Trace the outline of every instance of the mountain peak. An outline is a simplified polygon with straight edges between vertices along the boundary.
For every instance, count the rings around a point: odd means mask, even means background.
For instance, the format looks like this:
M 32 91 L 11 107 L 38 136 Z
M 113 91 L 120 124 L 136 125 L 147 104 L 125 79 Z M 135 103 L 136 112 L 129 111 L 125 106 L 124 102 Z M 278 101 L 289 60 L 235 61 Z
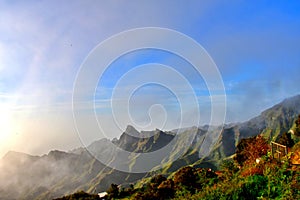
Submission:
M 48 153 L 48 158 L 58 160 L 64 159 L 69 157 L 75 154 L 64 152 L 65 151 L 53 150 Z
M 140 132 L 135 129 L 132 125 L 128 125 L 125 131 L 125 133 L 126 133 L 132 136 L 137 136 L 137 138 L 140 134 Z
M 295 113 L 300 113 L 300 95 L 297 95 L 292 97 L 284 99 L 284 100 L 268 109 L 267 109 L 261 113 L 264 114 L 265 114 L 271 111 L 272 112 L 276 111 L 282 108 L 288 109 L 293 111 Z
M 298 95 L 288 98 L 284 99 L 280 104 L 287 107 L 296 108 L 296 109 L 300 107 L 300 95 Z

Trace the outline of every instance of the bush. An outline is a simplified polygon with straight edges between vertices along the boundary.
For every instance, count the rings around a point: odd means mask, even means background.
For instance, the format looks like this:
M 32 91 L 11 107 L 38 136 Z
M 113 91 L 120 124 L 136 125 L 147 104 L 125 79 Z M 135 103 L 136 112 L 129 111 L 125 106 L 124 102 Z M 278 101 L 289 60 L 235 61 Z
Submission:
M 118 185 L 114 184 L 110 184 L 112 185 L 108 188 L 107 193 L 109 195 L 107 195 L 109 199 L 115 198 L 119 197 L 119 190 Z
M 245 139 L 242 139 L 237 146 L 236 155 L 234 158 L 234 160 L 236 160 L 239 165 L 243 166 L 244 164 L 248 164 L 254 162 L 255 162 L 256 159 L 261 157 L 267 154 L 268 150 L 270 149 L 269 145 L 265 139 L 260 135 L 257 136 Z
M 221 170 L 222 170 L 222 174 L 221 179 L 232 179 L 235 173 L 237 173 L 239 170 L 238 166 L 236 164 L 233 160 L 226 160 L 222 162 L 220 166 Z
M 195 187 L 196 189 L 198 177 L 197 176 L 197 172 L 195 168 L 189 166 L 181 168 L 179 171 L 178 171 L 175 173 L 174 178 L 174 182 L 177 187 L 181 187 L 181 186 L 185 187 L 190 191 L 194 191 Z
M 157 175 L 153 177 L 143 190 L 138 192 L 134 195 L 133 194 L 133 199 L 138 200 L 160 200 L 167 199 L 173 197 L 174 193 L 174 184 L 173 180 L 169 179 L 167 179 L 163 176 L 161 175 Z
M 254 176 L 249 176 L 245 181 L 242 188 L 241 196 L 245 198 L 253 199 L 257 199 L 257 197 L 260 197 L 264 195 L 267 183 L 267 178 L 261 175 L 252 175 Z
M 83 191 L 79 191 L 75 193 L 70 195 L 64 196 L 65 197 L 54 199 L 57 200 L 100 200 L 99 196 L 95 194 L 89 194 Z
M 284 132 L 282 136 L 279 138 L 278 143 L 279 143 L 286 146 L 290 148 L 294 146 L 294 144 L 295 144 L 293 139 L 292 138 L 290 133 Z
M 164 199 L 168 199 L 173 197 L 175 192 L 174 187 L 174 181 L 171 179 L 170 179 L 163 181 L 158 187 L 159 192 L 159 196 Z
M 298 115 L 298 117 L 295 122 L 296 127 L 295 128 L 295 134 L 296 136 L 300 136 L 300 115 Z

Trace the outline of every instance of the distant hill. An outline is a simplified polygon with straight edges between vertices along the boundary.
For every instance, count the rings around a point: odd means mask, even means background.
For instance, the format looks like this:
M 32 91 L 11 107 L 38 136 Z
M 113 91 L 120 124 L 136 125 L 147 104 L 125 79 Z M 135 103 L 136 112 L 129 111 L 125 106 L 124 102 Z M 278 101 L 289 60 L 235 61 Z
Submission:
M 215 127 L 210 131 L 207 126 L 186 128 L 167 132 L 160 130 L 138 132 L 133 126 L 128 126 L 120 138 L 112 141 L 105 139 L 101 139 L 92 143 L 86 148 L 79 148 L 66 152 L 54 150 L 43 156 L 33 156 L 22 153 L 14 152 L 9 152 L 1 159 L 0 174 L 0 199 L 52 199 L 81 190 L 92 193 L 100 192 L 105 190 L 109 187 L 111 183 L 128 185 L 144 177 L 150 176 L 154 173 L 128 173 L 115 170 L 104 165 L 98 159 L 109 162 L 116 166 L 122 166 L 134 171 L 138 168 L 144 165 L 154 165 L 153 169 L 159 169 L 158 172 L 167 174 L 173 172 L 186 165 L 193 165 L 197 167 L 209 167 L 214 169 L 218 168 L 219 163 L 221 160 L 234 154 L 237 143 L 243 138 L 247 138 L 262 133 L 268 140 L 274 140 L 279 137 L 282 133 L 288 131 L 292 126 L 296 117 L 300 112 L 300 95 L 287 99 L 282 102 L 263 112 L 258 116 L 246 122 L 230 124 L 223 127 Z M 159 158 L 154 158 L 146 162 L 137 154 L 153 152 L 159 149 L 176 140 L 169 153 Z M 206 157 L 199 157 L 199 151 L 203 146 L 203 141 L 209 136 L 216 142 L 212 152 Z M 123 158 L 115 148 L 117 147 L 133 153 L 127 159 Z M 217 138 L 212 137 L 221 129 L 221 136 Z M 184 153 L 179 159 L 175 159 L 179 153 Z M 134 137 L 142 134 L 144 138 Z M 190 141 L 192 145 L 187 145 L 186 141 Z M 195 133 L 194 137 L 191 137 L 191 133 Z

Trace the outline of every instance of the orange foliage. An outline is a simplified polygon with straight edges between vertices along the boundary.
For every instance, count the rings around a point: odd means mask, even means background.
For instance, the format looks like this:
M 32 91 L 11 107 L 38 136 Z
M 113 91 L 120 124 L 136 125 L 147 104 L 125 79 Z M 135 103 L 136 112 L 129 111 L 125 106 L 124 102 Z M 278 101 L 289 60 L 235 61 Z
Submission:
M 241 173 L 242 176 L 245 177 L 255 175 L 263 175 L 263 169 L 261 167 L 257 166 L 250 166 L 252 167 L 248 167 L 244 169 Z
M 256 159 L 262 157 L 260 156 L 266 155 L 270 147 L 266 140 L 260 135 L 254 137 L 246 139 L 242 139 L 237 146 L 236 155 L 236 156 L 234 159 L 241 165 L 249 164 L 255 162 Z

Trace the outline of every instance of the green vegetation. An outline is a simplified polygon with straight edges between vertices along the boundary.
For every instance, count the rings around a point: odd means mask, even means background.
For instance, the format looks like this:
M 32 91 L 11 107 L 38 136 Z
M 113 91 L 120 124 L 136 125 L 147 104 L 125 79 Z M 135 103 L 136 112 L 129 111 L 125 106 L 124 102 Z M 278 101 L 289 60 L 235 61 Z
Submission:
M 126 197 L 128 199 L 141 199 L 145 200 L 158 199 L 244 199 L 300 199 L 300 175 L 299 166 L 291 165 L 289 156 L 280 162 L 271 158 L 270 151 L 267 141 L 261 136 L 258 136 L 243 140 L 238 144 L 237 153 L 234 159 L 224 161 L 221 166 L 222 170 L 214 172 L 210 169 L 196 168 L 189 166 L 184 167 L 175 172 L 173 176 L 168 179 L 161 175 L 156 175 L 148 183 L 141 187 L 134 190 L 133 194 Z
M 288 147 L 289 148 L 293 147 L 295 143 L 293 139 L 292 138 L 291 133 L 284 132 L 282 136 L 279 138 L 278 143 L 279 143 Z
M 295 122 L 296 127 L 295 128 L 295 135 L 300 136 L 300 115 L 298 115 L 298 117 Z
M 98 199 L 100 200 L 99 196 L 95 194 L 90 194 L 83 192 L 85 191 L 80 191 L 78 192 L 77 192 L 71 195 L 65 196 L 64 197 L 55 199 L 56 200 L 98 200 Z

